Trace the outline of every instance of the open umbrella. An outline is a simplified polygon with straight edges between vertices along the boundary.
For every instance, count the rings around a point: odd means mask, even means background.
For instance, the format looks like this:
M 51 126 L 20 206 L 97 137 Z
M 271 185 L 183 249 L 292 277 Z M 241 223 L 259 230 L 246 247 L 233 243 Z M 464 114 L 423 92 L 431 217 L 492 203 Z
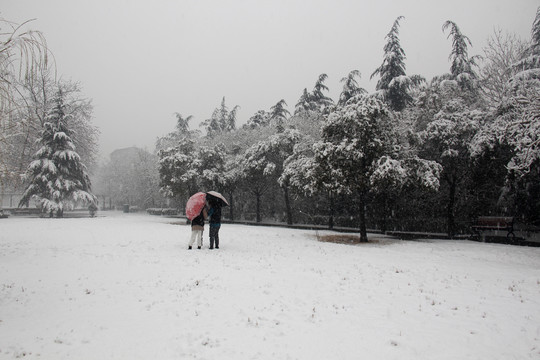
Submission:
M 214 191 L 210 191 L 206 193 L 208 198 L 209 203 L 210 202 L 213 200 L 214 200 L 220 203 L 222 207 L 223 206 L 229 206 L 229 204 L 222 194 L 221 194 L 218 192 Z
M 206 194 L 202 192 L 198 192 L 190 197 L 187 202 L 186 205 L 186 216 L 190 221 L 192 220 L 200 214 L 205 204 L 206 200 Z

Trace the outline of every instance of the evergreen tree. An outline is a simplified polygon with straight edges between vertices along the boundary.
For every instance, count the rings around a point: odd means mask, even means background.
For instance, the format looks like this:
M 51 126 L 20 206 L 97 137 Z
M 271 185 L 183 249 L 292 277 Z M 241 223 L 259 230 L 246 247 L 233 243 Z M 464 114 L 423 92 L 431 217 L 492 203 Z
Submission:
M 244 126 L 244 128 L 253 129 L 263 126 L 267 126 L 269 123 L 271 114 L 263 110 L 259 110 L 251 117 L 250 118 Z
M 448 37 L 452 37 L 452 50 L 449 57 L 451 64 L 450 74 L 452 79 L 457 81 L 461 88 L 466 90 L 475 91 L 477 90 L 477 86 L 476 82 L 478 77 L 474 69 L 477 65 L 476 61 L 479 57 L 478 56 L 468 57 L 468 45 L 472 46 L 470 39 L 466 36 L 462 34 L 458 26 L 452 21 L 448 20 L 442 25 L 443 32 L 450 28 Z
M 189 123 L 193 118 L 192 114 L 184 118 L 179 112 L 175 113 L 176 118 L 176 122 L 175 131 L 172 132 L 163 137 L 158 138 L 156 142 L 156 147 L 157 151 L 164 150 L 171 147 L 174 147 L 180 143 L 182 139 L 186 138 L 189 139 L 193 138 L 198 135 L 199 131 L 197 130 L 189 130 Z
M 211 118 L 204 121 L 201 125 L 206 128 L 208 137 L 213 137 L 219 134 L 226 132 L 230 132 L 236 129 L 236 118 L 239 107 L 237 104 L 230 112 L 225 102 L 225 97 L 223 97 L 220 107 L 216 108 L 212 114 Z
M 177 117 L 176 131 L 180 134 L 188 134 L 189 132 L 189 122 L 193 117 L 194 116 L 190 115 L 185 118 L 179 113 L 175 113 L 176 119 Z
M 329 91 L 329 89 L 324 83 L 328 77 L 326 74 L 320 74 L 315 84 L 313 91 L 309 92 L 305 89 L 296 105 L 295 110 L 295 115 L 311 111 L 321 113 L 327 108 L 333 104 L 333 100 L 329 97 L 324 94 L 325 91 Z
M 406 58 L 405 53 L 400 44 L 399 37 L 399 23 L 403 16 L 399 16 L 395 21 L 390 31 L 386 36 L 387 42 L 384 47 L 384 56 L 383 63 L 375 70 L 371 76 L 379 75 L 380 79 L 375 87 L 381 94 L 385 102 L 387 102 L 391 109 L 397 111 L 401 111 L 412 99 L 408 92 L 411 85 L 411 80 L 406 76 L 404 59 Z
M 71 208 L 77 203 L 96 204 L 96 197 L 90 193 L 91 185 L 85 165 L 81 163 L 80 157 L 75 150 L 75 146 L 71 137 L 72 133 L 67 125 L 69 116 L 65 114 L 64 95 L 60 89 L 55 99 L 55 105 L 47 117 L 40 139 L 40 148 L 35 155 L 36 160 L 32 161 L 28 168 L 27 173 L 30 181 L 18 206 L 28 205 L 31 198 L 37 199 L 41 206 L 42 211 L 62 217 L 65 209 Z
M 309 92 L 307 90 L 305 87 L 295 107 L 295 115 L 314 110 L 313 105 L 311 101 L 311 96 Z
M 315 105 L 318 111 L 322 112 L 326 108 L 330 106 L 334 103 L 331 98 L 326 96 L 323 92 L 328 92 L 329 88 L 324 84 L 328 77 L 326 74 L 321 74 L 318 79 L 313 89 L 312 94 L 311 100 Z
M 344 77 L 340 80 L 343 84 L 343 88 L 339 98 L 338 105 L 345 105 L 346 101 L 355 96 L 360 95 L 366 94 L 367 92 L 366 90 L 360 87 L 356 78 L 360 79 L 360 72 L 357 70 L 352 70 L 347 77 Z
M 285 130 L 284 125 L 285 120 L 287 119 L 287 115 L 288 115 L 290 116 L 290 112 L 286 109 L 287 103 L 282 99 L 277 103 L 273 106 L 271 107 L 270 112 L 270 121 L 274 121 L 276 124 L 277 129 L 280 133 L 284 131 Z

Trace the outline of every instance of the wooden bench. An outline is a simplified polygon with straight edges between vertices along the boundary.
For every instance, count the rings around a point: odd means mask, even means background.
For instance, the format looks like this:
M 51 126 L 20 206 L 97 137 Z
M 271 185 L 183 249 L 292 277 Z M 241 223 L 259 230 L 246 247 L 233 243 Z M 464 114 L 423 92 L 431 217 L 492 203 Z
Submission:
M 512 217 L 483 216 L 477 218 L 476 221 L 472 226 L 472 230 L 481 237 L 484 242 L 485 240 L 485 231 L 505 231 L 507 240 L 515 240 L 514 227 L 514 218 Z

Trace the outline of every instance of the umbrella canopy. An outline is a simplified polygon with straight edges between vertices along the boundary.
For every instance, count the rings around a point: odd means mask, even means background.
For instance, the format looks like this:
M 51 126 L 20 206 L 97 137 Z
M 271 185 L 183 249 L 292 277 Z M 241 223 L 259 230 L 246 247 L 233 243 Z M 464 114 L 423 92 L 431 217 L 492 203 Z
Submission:
M 209 199 L 209 202 L 214 199 L 223 206 L 229 206 L 229 204 L 222 194 L 218 193 L 220 192 L 212 191 L 210 191 L 206 193 Z
M 200 214 L 205 204 L 206 200 L 206 194 L 202 192 L 198 192 L 190 197 L 187 202 L 186 205 L 186 217 L 190 220 L 192 220 Z

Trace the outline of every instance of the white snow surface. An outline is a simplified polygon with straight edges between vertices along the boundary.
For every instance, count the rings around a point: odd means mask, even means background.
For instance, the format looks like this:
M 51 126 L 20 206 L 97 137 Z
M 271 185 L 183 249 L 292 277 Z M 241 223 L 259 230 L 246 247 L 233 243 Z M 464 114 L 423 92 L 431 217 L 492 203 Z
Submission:
M 463 241 L 402 241 L 371 234 L 373 243 L 354 245 L 319 242 L 314 231 L 224 224 L 220 233 L 220 250 L 209 250 L 206 227 L 203 250 L 186 250 L 191 228 L 175 219 L 136 214 L 107 213 L 102 218 L 45 219 L 12 217 L 0 220 L 0 359 L 377 359 L 540 359 L 540 249 Z

